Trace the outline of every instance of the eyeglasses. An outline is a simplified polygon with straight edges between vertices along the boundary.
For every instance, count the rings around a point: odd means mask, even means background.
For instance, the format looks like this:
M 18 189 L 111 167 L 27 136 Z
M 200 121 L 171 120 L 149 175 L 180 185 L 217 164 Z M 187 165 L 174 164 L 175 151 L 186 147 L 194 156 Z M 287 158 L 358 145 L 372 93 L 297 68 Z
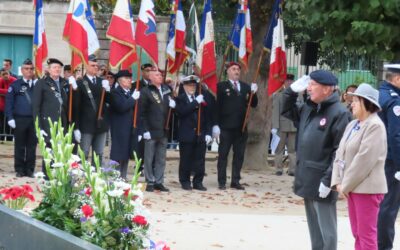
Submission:
M 28 70 L 33 70 L 35 68 L 33 67 L 23 67 L 23 69 Z

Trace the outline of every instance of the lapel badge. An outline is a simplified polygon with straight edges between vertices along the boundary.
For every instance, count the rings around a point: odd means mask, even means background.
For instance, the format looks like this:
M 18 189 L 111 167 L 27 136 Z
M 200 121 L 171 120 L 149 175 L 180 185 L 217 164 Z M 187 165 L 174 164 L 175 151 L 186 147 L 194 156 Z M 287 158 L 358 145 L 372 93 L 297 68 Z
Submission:
M 55 91 L 55 87 L 52 86 L 51 89 L 53 91 Z
M 322 118 L 320 121 L 320 125 L 321 127 L 326 125 L 327 120 L 325 119 L 327 118 Z

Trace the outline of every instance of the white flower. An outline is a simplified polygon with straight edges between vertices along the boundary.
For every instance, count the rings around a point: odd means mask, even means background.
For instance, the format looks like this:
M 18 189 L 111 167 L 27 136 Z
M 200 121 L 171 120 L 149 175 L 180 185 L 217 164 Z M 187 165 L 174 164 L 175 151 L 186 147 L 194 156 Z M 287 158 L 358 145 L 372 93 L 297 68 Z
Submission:
M 123 195 L 124 191 L 123 190 L 115 189 L 116 190 L 107 191 L 107 194 L 112 197 L 118 197 L 122 195 Z
M 126 190 L 131 188 L 131 185 L 123 181 L 117 181 L 113 183 L 116 190 L 117 189 L 122 190 Z
M 39 179 L 43 179 L 45 176 L 46 175 L 42 172 L 38 172 L 34 174 L 34 177 Z
M 60 162 L 55 162 L 57 163 L 53 163 L 51 166 L 54 168 L 59 168 L 64 166 L 64 164 Z
M 142 242 L 142 247 L 146 249 L 150 247 L 150 240 L 148 238 L 144 238 Z
M 97 223 L 97 219 L 94 217 L 90 217 L 90 219 L 89 219 L 91 223 L 92 224 L 96 224 Z
M 74 162 L 78 162 L 81 161 L 80 157 L 76 155 L 72 154 L 71 158 Z

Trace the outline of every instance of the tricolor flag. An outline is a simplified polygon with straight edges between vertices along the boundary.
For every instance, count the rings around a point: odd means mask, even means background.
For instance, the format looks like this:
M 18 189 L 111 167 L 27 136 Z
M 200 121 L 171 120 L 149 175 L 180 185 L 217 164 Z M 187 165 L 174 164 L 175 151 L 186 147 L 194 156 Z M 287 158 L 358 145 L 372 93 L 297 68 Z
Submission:
M 135 30 L 133 21 L 133 17 L 130 4 L 130 0 L 118 0 L 115 7 L 106 36 L 111 40 L 110 46 L 110 50 L 109 63 L 112 69 L 118 69 L 119 67 L 122 69 L 131 69 L 132 64 L 136 62 L 137 58 L 135 36 Z
M 211 0 L 205 0 L 200 31 L 200 43 L 198 49 L 198 54 L 196 60 L 196 65 L 200 71 L 200 76 L 203 82 L 206 83 L 210 90 L 214 93 L 216 93 L 217 86 L 216 65 L 215 47 L 214 36 L 214 28 L 212 16 L 212 5 Z
M 168 71 L 172 74 L 179 70 L 181 66 L 188 57 L 188 52 L 186 48 L 185 32 L 186 28 L 181 2 L 180 0 L 171 0 L 171 6 L 172 6 L 170 22 L 168 42 L 167 46 L 168 68 L 167 66 Z
M 43 73 L 43 63 L 46 59 L 48 54 L 46 34 L 45 31 L 44 17 L 43 10 L 43 4 L 42 0 L 34 0 L 35 16 L 35 21 L 34 42 L 34 46 L 33 50 L 35 65 L 35 69 L 36 75 L 37 75 L 41 77 Z
M 230 37 L 230 41 L 232 45 L 238 52 L 239 59 L 247 70 L 249 57 L 253 51 L 253 47 L 251 26 L 250 15 L 250 10 L 248 6 L 248 0 L 241 0 L 238 5 L 238 12 L 232 28 L 231 36 Z
M 88 0 L 71 0 L 70 6 L 68 11 L 63 34 L 64 39 L 68 41 L 72 52 L 72 59 L 71 65 L 73 70 L 82 62 L 87 66 L 88 60 L 88 56 L 95 53 L 100 47 L 96 32 L 95 24 L 94 23 L 90 5 Z
M 273 11 L 270 23 L 269 29 L 264 39 L 264 46 L 266 50 L 270 51 L 270 65 L 268 83 L 268 95 L 271 95 L 281 87 L 286 79 L 286 74 L 287 68 L 284 35 L 284 29 L 282 17 L 282 0 L 276 0 L 273 7 Z
M 188 22 L 186 33 L 186 43 L 188 52 L 191 54 L 191 63 L 195 62 L 197 54 L 197 49 L 199 45 L 200 41 L 200 37 L 198 20 L 195 6 L 194 2 L 192 2 L 189 13 Z
M 137 21 L 136 34 L 136 41 L 137 45 L 144 49 L 145 51 L 157 66 L 158 64 L 158 45 L 156 33 L 156 23 L 154 10 L 154 4 L 152 0 L 142 0 L 141 3 L 139 14 Z

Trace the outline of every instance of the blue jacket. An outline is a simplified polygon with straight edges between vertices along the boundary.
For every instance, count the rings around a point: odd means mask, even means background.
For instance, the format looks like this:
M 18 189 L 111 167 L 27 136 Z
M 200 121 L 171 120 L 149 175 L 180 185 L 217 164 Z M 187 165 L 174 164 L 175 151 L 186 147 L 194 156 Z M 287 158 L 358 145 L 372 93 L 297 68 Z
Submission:
M 400 171 L 400 89 L 394 86 L 387 81 L 383 81 L 379 89 L 379 103 L 381 106 L 382 110 L 379 114 L 385 125 L 387 133 L 388 151 L 387 156 L 387 160 L 392 160 L 396 169 L 394 171 Z
M 19 116 L 32 117 L 32 105 L 33 93 L 34 85 L 30 88 L 28 84 L 22 79 L 18 79 L 9 86 L 8 92 L 6 96 L 5 113 L 8 121 L 14 119 L 14 116 Z M 27 97 L 28 94 L 28 99 Z

